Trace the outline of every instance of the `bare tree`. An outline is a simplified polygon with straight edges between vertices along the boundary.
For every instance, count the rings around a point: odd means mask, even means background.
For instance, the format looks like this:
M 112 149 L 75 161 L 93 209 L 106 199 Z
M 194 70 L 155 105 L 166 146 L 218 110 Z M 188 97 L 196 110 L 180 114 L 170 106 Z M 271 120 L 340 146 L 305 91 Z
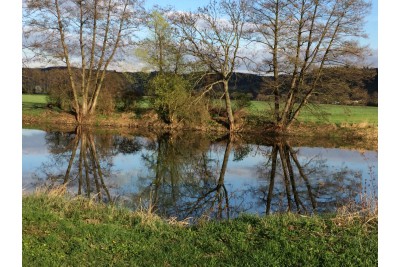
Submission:
M 279 109 L 280 111 L 280 92 L 281 82 L 279 78 L 282 59 L 279 52 L 282 48 L 281 43 L 286 36 L 288 31 L 288 25 L 284 19 L 283 13 L 287 5 L 287 1 L 277 0 L 256 0 L 252 6 L 252 12 L 253 16 L 250 17 L 250 22 L 252 22 L 253 30 L 256 34 L 251 36 L 252 40 L 263 45 L 271 53 L 271 58 L 263 59 L 261 63 L 257 67 L 258 71 L 269 73 L 273 73 L 273 78 L 272 85 L 274 97 L 274 118 L 277 122 L 280 118 Z
M 24 5 L 24 17 L 23 22 L 24 46 L 26 53 L 38 58 L 50 60 L 54 63 L 63 65 L 67 67 L 73 98 L 71 110 L 75 114 L 78 124 L 84 123 L 95 111 L 99 94 L 102 88 L 105 75 L 117 52 L 130 43 L 133 32 L 137 29 L 140 22 L 141 0 L 25 0 Z
M 139 46 L 136 50 L 136 55 L 150 66 L 156 69 L 160 73 L 164 73 L 169 72 L 177 74 L 185 70 L 183 67 L 184 63 L 183 44 L 182 37 L 178 35 L 176 29 L 172 26 L 168 20 L 168 10 L 154 10 L 148 14 L 146 24 L 150 33 L 148 37 L 140 41 Z
M 228 83 L 240 59 L 239 54 L 240 44 L 245 33 L 245 23 L 248 12 L 247 1 L 243 0 L 229 0 L 215 1 L 211 1 L 207 6 L 198 9 L 197 13 L 178 13 L 174 19 L 174 23 L 184 38 L 188 55 L 197 59 L 202 64 L 212 73 L 217 75 L 217 81 L 207 85 L 205 92 L 212 90 L 213 86 L 219 84 L 223 85 L 226 109 L 230 131 L 236 131 L 229 92 Z
M 362 0 L 258 0 L 254 2 L 252 10 L 254 15 L 252 20 L 256 35 L 255 40 L 264 45 L 266 51 L 272 54 L 268 70 L 274 74 L 274 114 L 277 131 L 284 131 L 289 128 L 307 102 L 310 97 L 318 87 L 323 69 L 330 66 L 345 65 L 354 63 L 368 51 L 367 47 L 361 46 L 358 41 L 361 37 L 366 37 L 363 27 L 365 17 L 370 10 L 370 3 Z M 281 73 L 290 78 L 286 85 L 278 80 Z

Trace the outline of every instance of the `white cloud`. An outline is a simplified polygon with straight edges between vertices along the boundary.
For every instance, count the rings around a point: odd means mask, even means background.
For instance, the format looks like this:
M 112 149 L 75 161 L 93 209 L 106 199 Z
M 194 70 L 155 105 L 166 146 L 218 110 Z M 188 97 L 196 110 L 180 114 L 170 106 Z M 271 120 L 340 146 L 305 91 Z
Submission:
M 371 55 L 366 58 L 366 62 L 368 65 L 369 66 L 378 68 L 378 51 L 377 49 L 373 49 Z

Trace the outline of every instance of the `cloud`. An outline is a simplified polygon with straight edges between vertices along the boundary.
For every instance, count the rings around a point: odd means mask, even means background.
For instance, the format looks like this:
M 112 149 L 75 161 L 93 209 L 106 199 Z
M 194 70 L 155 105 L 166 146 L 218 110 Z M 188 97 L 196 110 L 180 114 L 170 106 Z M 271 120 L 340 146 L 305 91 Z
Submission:
M 147 70 L 149 68 L 148 64 L 145 63 L 134 57 L 131 58 L 133 59 L 129 61 L 123 60 L 116 61 L 113 63 L 109 65 L 111 66 L 107 69 L 110 70 L 114 70 L 120 72 L 138 72 Z
M 366 62 L 368 65 L 368 66 L 372 67 L 376 67 L 377 69 L 378 65 L 378 50 L 376 49 L 372 49 L 371 54 L 366 58 Z
M 47 147 L 45 139 L 46 132 L 37 130 L 31 130 L 23 129 L 22 132 L 22 151 L 23 155 L 46 155 L 48 154 Z

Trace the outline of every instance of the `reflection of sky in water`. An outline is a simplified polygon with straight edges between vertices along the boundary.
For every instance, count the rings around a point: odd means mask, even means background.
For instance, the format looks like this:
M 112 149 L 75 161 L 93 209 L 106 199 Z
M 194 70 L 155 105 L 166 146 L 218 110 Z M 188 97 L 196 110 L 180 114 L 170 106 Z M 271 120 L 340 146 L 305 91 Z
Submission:
M 359 169 L 365 171 L 368 165 L 375 165 L 377 161 L 377 153 L 373 151 L 366 151 L 362 152 L 354 150 L 349 150 L 334 148 L 316 148 L 302 147 L 299 151 L 298 155 L 299 159 L 302 158 L 311 158 L 319 155 L 323 158 L 327 158 L 330 166 L 339 168 L 344 165 L 351 165 L 350 167 L 354 169 Z
M 304 164 L 311 160 L 325 160 L 330 170 L 340 171 L 347 167 L 351 170 L 358 172 L 366 179 L 372 178 L 376 178 L 378 172 L 377 159 L 377 152 L 373 151 L 365 151 L 361 152 L 356 150 L 352 150 L 333 148 L 324 148 L 316 147 L 312 148 L 308 147 L 302 147 L 298 148 L 293 148 L 297 153 L 300 164 Z M 228 183 L 239 186 L 245 184 L 253 184 L 259 182 L 257 168 L 266 163 L 265 151 L 269 148 L 261 146 L 258 152 L 249 153 L 249 155 L 240 161 L 235 161 L 232 150 L 230 155 L 227 172 L 226 181 Z M 223 152 L 219 154 L 212 153 L 212 158 L 217 158 L 222 161 L 223 156 Z M 256 150 L 254 145 L 252 150 Z
M 47 148 L 45 140 L 46 132 L 44 131 L 28 129 L 22 129 L 22 167 L 23 189 L 32 181 L 32 176 L 35 171 L 47 160 L 50 154 Z
M 316 157 L 327 160 L 327 164 L 330 168 L 339 170 L 345 167 L 360 171 L 364 176 L 369 175 L 371 167 L 374 174 L 377 175 L 377 152 L 371 151 L 360 152 L 355 150 L 350 150 L 334 148 L 318 148 L 302 147 L 293 149 L 298 150 L 297 155 L 300 163 L 305 163 L 311 159 Z M 50 153 L 47 148 L 45 139 L 46 132 L 40 130 L 22 129 L 22 159 L 23 179 L 30 179 L 29 175 L 35 170 L 40 167 L 42 163 L 49 159 Z M 264 153 L 268 148 L 262 146 L 257 153 L 252 152 L 240 161 L 234 160 L 234 152 L 232 149 L 229 159 L 228 167 L 225 180 L 228 183 L 238 185 L 245 183 L 256 182 L 258 177 L 257 168 L 260 164 L 264 164 L 266 161 Z M 146 175 L 148 172 L 143 167 L 142 155 L 150 152 L 144 149 L 136 154 L 125 154 L 119 153 L 113 157 L 114 169 L 118 170 L 120 179 L 116 178 L 119 182 L 115 181 L 122 186 L 125 182 L 129 182 L 129 176 L 133 178 L 139 175 Z M 217 160 L 221 163 L 224 155 L 224 145 L 220 145 L 217 150 L 209 153 L 211 158 Z M 256 146 L 251 146 L 254 150 Z
M 362 151 L 333 148 L 315 148 L 303 147 L 298 149 L 298 154 L 299 160 L 302 164 L 311 158 L 318 156 L 322 159 L 327 159 L 326 163 L 331 171 L 339 171 L 347 167 L 348 168 L 359 173 L 362 178 L 362 183 L 365 188 L 363 189 L 368 193 L 377 189 L 378 181 L 377 183 L 378 167 L 377 163 L 378 161 L 378 154 L 374 151 Z
M 362 183 L 368 183 L 371 178 L 375 179 L 372 186 L 377 187 L 377 152 L 373 151 L 367 151 L 361 152 L 354 150 L 339 149 L 337 148 L 301 147 L 292 149 L 298 151 L 297 156 L 301 164 L 305 164 L 311 159 L 322 159 L 331 171 L 339 171 L 346 167 L 360 173 L 364 179 Z M 265 154 L 272 152 L 270 147 L 250 145 L 252 151 L 241 160 L 234 160 L 234 147 L 230 154 L 225 177 L 225 184 L 229 190 L 228 191 L 233 192 L 244 188 L 260 186 L 261 185 L 265 186 L 267 178 L 260 178 L 259 167 L 265 165 L 267 160 Z M 112 184 L 116 186 L 118 194 L 132 193 L 136 193 L 138 190 L 139 177 L 145 177 L 152 174 L 144 164 L 142 156 L 154 153 L 154 151 L 150 151 L 143 149 L 133 154 L 126 154 L 118 153 L 112 157 L 113 167 L 113 171 Z M 23 129 L 22 134 L 22 169 L 23 187 L 26 188 L 33 181 L 32 177 L 33 173 L 37 172 L 42 165 L 50 160 L 51 156 L 45 141 L 46 132 L 38 130 L 29 130 Z M 218 162 L 217 167 L 214 163 L 213 169 L 219 173 L 219 168 L 221 167 L 225 149 L 225 144 L 212 144 L 207 154 L 214 162 Z M 310 177 L 311 180 L 318 177 Z
M 149 172 L 143 166 L 142 154 L 145 150 L 139 152 L 134 154 L 125 154 L 120 153 L 116 155 L 113 159 L 114 164 L 114 169 L 118 171 L 119 175 L 115 176 L 112 182 L 116 184 L 121 188 L 118 191 L 119 194 L 123 194 L 129 192 L 137 192 L 136 187 L 136 182 L 138 177 L 142 176 L 146 176 Z

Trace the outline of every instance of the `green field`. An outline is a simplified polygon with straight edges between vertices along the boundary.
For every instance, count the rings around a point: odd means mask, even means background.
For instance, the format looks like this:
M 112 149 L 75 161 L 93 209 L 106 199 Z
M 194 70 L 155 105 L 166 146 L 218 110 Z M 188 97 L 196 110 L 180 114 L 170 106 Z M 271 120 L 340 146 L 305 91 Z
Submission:
M 305 107 L 300 113 L 298 120 L 302 122 L 332 123 L 338 124 L 343 123 L 359 123 L 378 124 L 378 107 L 356 106 L 334 105 L 321 104 L 322 105 Z M 272 114 L 272 106 L 270 103 L 262 101 L 251 101 L 251 105 L 248 110 L 249 110 L 250 114 L 257 115 L 265 113 Z
M 43 112 L 45 109 L 47 105 L 47 95 L 35 95 L 23 94 L 22 97 L 22 112 L 24 113 L 28 113 L 31 115 L 37 115 Z
M 47 104 L 47 95 L 39 95 L 23 94 L 22 97 L 22 102 L 25 103 L 42 104 Z
M 376 125 L 378 124 L 378 107 L 356 106 L 332 105 L 319 105 L 317 106 L 309 105 L 302 110 L 298 119 L 299 121 L 304 122 L 329 123 L 339 124 L 344 123 L 364 123 Z M 22 95 L 23 106 L 23 112 L 28 112 L 31 114 L 39 113 L 46 108 L 47 100 L 47 95 Z M 247 109 L 249 116 L 262 117 L 266 119 L 272 119 L 272 104 L 264 101 L 251 101 L 250 105 Z M 139 109 L 147 109 L 151 107 L 150 101 L 146 98 L 141 100 L 136 103 L 136 107 Z M 223 109 L 223 101 L 216 101 L 213 105 Z M 232 105 L 235 105 L 234 100 Z
M 24 266 L 376 266 L 378 262 L 378 224 L 377 217 L 352 218 L 311 216 L 303 216 L 292 214 L 278 214 L 262 217 L 246 215 L 230 221 L 206 221 L 192 226 L 172 220 L 163 219 L 145 211 L 135 212 L 101 204 L 82 198 L 69 198 L 57 195 L 36 194 L 22 197 L 22 227 L 23 231 L 22 252 Z

